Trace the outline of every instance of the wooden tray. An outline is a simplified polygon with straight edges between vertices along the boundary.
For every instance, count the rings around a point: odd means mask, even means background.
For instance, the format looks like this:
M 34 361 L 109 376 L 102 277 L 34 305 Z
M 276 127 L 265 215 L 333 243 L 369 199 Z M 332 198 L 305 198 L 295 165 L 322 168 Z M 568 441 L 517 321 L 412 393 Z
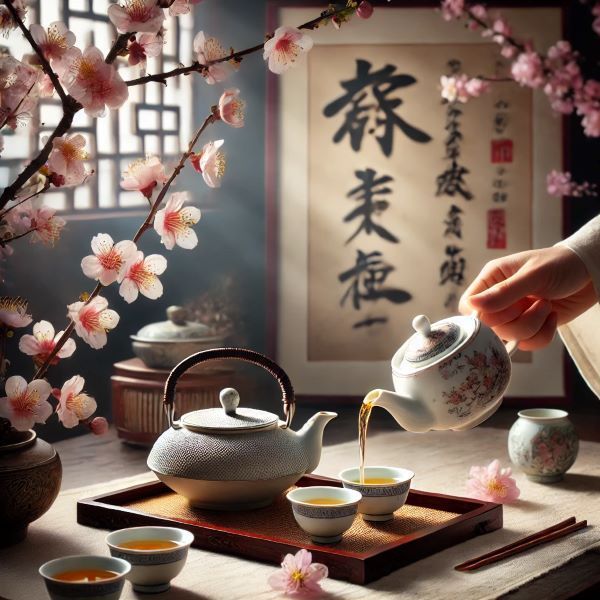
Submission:
M 152 482 L 78 501 L 77 522 L 84 525 L 113 529 L 145 525 L 179 526 L 194 533 L 193 547 L 278 564 L 286 553 L 294 553 L 301 548 L 311 550 L 314 560 L 328 565 L 330 577 L 361 584 L 373 581 L 401 567 L 476 536 L 502 527 L 502 505 L 453 496 L 411 490 L 406 505 L 397 511 L 393 521 L 378 523 L 365 521 L 358 515 L 353 525 L 344 535 L 342 541 L 334 545 L 315 545 L 296 524 L 289 504 L 283 495 L 269 507 L 252 511 L 232 512 L 195 509 L 161 482 Z M 302 478 L 296 486 L 325 485 L 342 486 L 340 481 L 310 474 Z

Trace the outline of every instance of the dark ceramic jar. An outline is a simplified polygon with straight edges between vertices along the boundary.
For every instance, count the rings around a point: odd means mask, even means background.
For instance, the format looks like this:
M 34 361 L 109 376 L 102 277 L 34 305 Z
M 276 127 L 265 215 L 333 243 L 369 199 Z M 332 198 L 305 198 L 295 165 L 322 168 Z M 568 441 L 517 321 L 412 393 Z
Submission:
M 23 432 L 11 431 L 0 444 L 0 532 L 0 546 L 7 546 L 19 542 L 25 538 L 29 524 L 43 515 L 51 506 L 59 493 L 62 476 L 62 466 L 58 453 L 51 445 L 38 438 L 33 430 Z

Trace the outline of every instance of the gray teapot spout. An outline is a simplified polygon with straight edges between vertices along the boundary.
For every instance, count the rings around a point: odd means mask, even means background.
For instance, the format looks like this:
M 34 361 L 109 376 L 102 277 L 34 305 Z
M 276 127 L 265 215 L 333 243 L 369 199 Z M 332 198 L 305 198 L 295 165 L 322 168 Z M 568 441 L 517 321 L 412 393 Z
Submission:
M 328 422 L 338 415 L 334 412 L 320 411 L 308 419 L 304 425 L 296 434 L 305 453 L 309 460 L 305 473 L 310 473 L 316 469 L 319 463 L 321 454 L 323 434 L 324 429 Z
M 393 392 L 379 389 L 374 389 L 364 398 L 364 403 L 370 404 L 384 408 L 391 414 L 401 427 L 408 431 L 416 433 L 426 432 L 430 430 L 434 427 L 434 417 L 429 411 L 425 403 Z

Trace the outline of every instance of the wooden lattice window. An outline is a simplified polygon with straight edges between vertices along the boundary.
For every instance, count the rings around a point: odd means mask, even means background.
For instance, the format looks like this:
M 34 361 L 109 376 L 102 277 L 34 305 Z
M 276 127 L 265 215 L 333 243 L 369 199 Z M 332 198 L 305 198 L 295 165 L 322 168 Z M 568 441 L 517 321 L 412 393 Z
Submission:
M 64 213 L 90 214 L 118 209 L 131 210 L 147 204 L 145 198 L 137 192 L 126 192 L 120 189 L 121 173 L 132 160 L 148 154 L 157 154 L 165 161 L 178 156 L 189 140 L 192 120 L 192 77 L 171 78 L 168 87 L 158 83 L 129 87 L 129 101 L 119 110 L 110 112 L 102 118 L 92 119 L 81 110 L 76 114 L 71 132 L 81 132 L 87 140 L 87 148 L 94 157 L 86 164 L 97 173 L 84 185 L 73 188 L 63 188 L 50 191 L 44 196 L 44 203 Z M 27 23 L 38 22 L 45 26 L 54 21 L 63 21 L 77 37 L 76 44 L 81 50 L 93 43 L 106 54 L 115 36 L 115 31 L 107 16 L 108 0 L 36 0 L 31 2 Z M 25 159 L 33 154 L 41 145 L 41 140 L 52 131 L 62 115 L 60 102 L 57 98 L 41 100 L 32 124 L 18 127 L 13 135 L 5 127 L 5 146 L 0 163 L 0 187 L 5 187 L 21 169 Z M 148 60 L 147 73 L 163 72 L 192 61 L 193 18 L 191 13 L 176 18 L 167 16 L 164 25 L 166 29 L 165 45 L 162 55 Z M 12 32 L 6 44 L 14 56 L 19 59 L 31 50 L 25 39 L 16 32 Z M 120 73 L 125 80 L 139 77 L 139 68 L 120 65 Z

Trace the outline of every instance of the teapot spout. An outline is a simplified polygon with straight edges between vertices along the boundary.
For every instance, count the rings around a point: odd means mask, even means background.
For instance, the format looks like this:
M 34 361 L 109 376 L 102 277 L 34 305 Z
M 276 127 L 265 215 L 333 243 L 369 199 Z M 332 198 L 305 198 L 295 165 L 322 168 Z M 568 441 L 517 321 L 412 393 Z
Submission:
M 323 431 L 328 422 L 338 415 L 334 412 L 320 411 L 311 417 L 297 433 L 296 435 L 300 438 L 300 442 L 309 461 L 305 472 L 310 473 L 316 469 L 320 461 L 322 446 Z
M 428 432 L 432 427 L 434 423 L 433 417 L 423 402 L 385 390 L 375 389 L 368 393 L 363 402 L 375 406 L 379 406 L 384 408 L 392 415 L 399 425 L 408 431 L 416 433 Z

